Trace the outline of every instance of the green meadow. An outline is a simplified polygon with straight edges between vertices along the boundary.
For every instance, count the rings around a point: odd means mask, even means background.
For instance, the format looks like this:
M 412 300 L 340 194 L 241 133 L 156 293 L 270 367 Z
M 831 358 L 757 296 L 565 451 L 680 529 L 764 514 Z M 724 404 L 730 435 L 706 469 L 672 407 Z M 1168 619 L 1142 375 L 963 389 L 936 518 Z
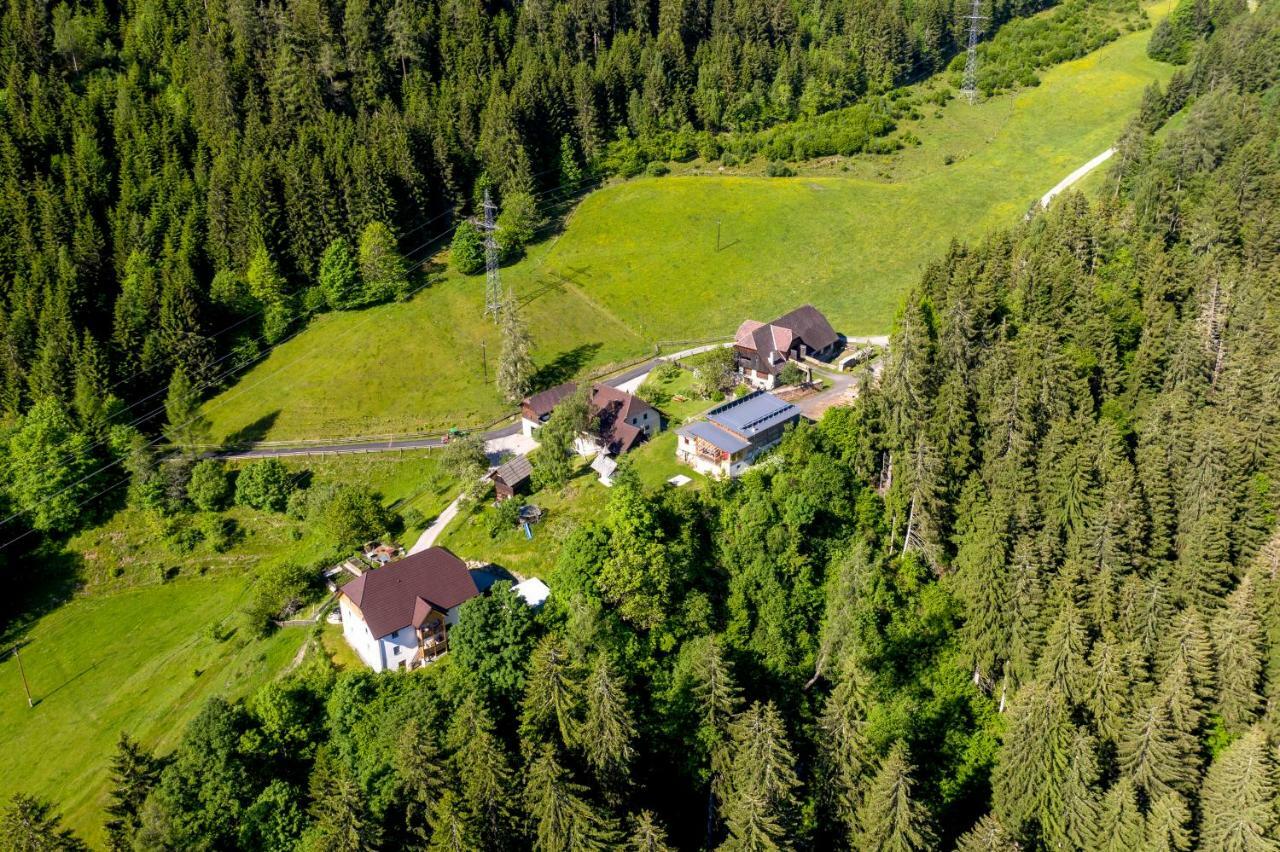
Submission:
M 728 336 L 745 316 L 765 320 L 804 302 L 816 304 L 848 335 L 886 334 L 902 294 L 952 239 L 972 239 L 993 226 L 1012 225 L 1049 187 L 1111 144 L 1137 108 L 1146 85 L 1167 79 L 1171 69 L 1145 57 L 1150 30 L 1125 35 L 1096 53 L 1043 71 L 1041 85 L 971 105 L 955 99 L 940 109 L 926 104 L 919 119 L 900 125 L 921 141 L 892 155 L 831 158 L 810 164 L 794 178 L 765 178 L 762 162 L 724 171 L 701 163 L 676 165 L 672 175 L 614 183 L 587 196 L 568 216 L 562 231 L 501 272 L 520 299 L 535 341 L 540 384 L 548 385 L 580 372 L 620 365 L 649 353 L 656 342 Z M 216 436 L 289 441 L 414 433 L 489 422 L 507 412 L 491 383 L 500 336 L 482 314 L 484 276 L 463 277 L 449 271 L 407 303 L 321 317 L 206 406 Z M 1165 12 L 1164 4 L 1148 8 L 1154 20 Z
M 101 845 L 103 812 L 108 796 L 108 765 L 120 732 L 125 730 L 151 748 L 164 753 L 176 743 L 184 726 L 211 696 L 246 696 L 288 667 L 311 632 L 304 628 L 285 628 L 264 639 L 251 639 L 239 628 L 238 609 L 251 598 L 254 578 L 270 564 L 290 560 L 305 564 L 323 558 L 329 550 L 300 520 L 235 506 L 224 513 L 239 528 L 233 547 L 220 554 L 199 546 L 187 553 L 173 553 L 146 514 L 127 509 L 68 541 L 66 565 L 74 565 L 77 596 L 38 620 L 21 638 L 20 657 L 37 706 L 27 707 L 16 659 L 8 654 L 0 662 L 0 801 L 19 791 L 56 801 L 71 826 L 95 847 Z M 452 500 L 457 485 L 439 470 L 438 454 L 423 452 L 290 458 L 285 465 L 316 483 L 360 480 L 381 493 L 389 506 L 430 519 Z M 350 663 L 340 641 L 332 648 L 340 663 Z M 421 526 L 404 530 L 403 540 L 413 542 Z

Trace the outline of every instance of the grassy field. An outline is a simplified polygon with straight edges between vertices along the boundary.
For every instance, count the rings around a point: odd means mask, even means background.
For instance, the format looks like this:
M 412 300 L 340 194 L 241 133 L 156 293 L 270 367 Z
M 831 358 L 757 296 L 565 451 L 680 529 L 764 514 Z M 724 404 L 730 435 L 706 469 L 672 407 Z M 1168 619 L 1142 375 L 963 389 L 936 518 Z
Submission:
M 49 798 L 63 810 L 67 823 L 96 847 L 101 846 L 103 810 L 107 800 L 108 763 L 121 730 L 164 752 L 174 746 L 184 727 L 208 698 L 220 694 L 235 698 L 249 693 L 283 669 L 302 645 L 306 631 L 281 631 L 261 642 L 216 632 L 248 592 L 249 577 L 242 574 L 194 578 L 108 595 L 78 598 L 42 619 L 26 637 L 20 656 L 37 705 L 28 709 L 12 654 L 0 661 L 0 797 L 20 791 Z
M 745 316 L 765 320 L 806 301 L 825 310 L 840 330 L 852 335 L 885 333 L 903 292 L 952 238 L 972 239 L 990 227 L 1014 223 L 1040 194 L 1111 143 L 1138 106 L 1145 85 L 1168 77 L 1171 69 L 1144 56 L 1150 30 L 1124 36 L 1096 53 L 1042 72 L 1042 85 L 972 105 L 956 100 L 902 126 L 922 141 L 892 155 L 823 159 L 790 179 L 761 178 L 758 165 L 719 172 L 699 163 L 679 165 L 671 176 L 617 183 L 589 195 L 570 216 L 563 232 L 502 272 L 522 301 L 534 336 L 543 386 L 583 369 L 627 361 L 645 354 L 657 340 L 701 339 L 730 333 Z M 493 324 L 482 319 L 483 277 L 462 278 L 450 272 L 408 303 L 322 317 L 206 407 L 217 438 L 238 435 L 277 440 L 389 435 L 488 422 L 507 410 L 484 377 L 481 343 L 487 344 L 489 379 L 500 343 Z M 1154 19 L 1166 12 L 1166 3 L 1148 8 Z
M 98 846 L 107 792 L 107 764 L 122 729 L 162 753 L 174 745 L 188 719 L 213 695 L 244 696 L 275 676 L 293 659 L 308 633 L 301 629 L 282 630 L 265 640 L 250 640 L 237 633 L 236 610 L 249 599 L 255 574 L 273 562 L 292 560 L 307 563 L 323 557 L 329 548 L 300 521 L 236 506 L 227 512 L 241 530 L 237 542 L 224 554 L 199 548 L 183 555 L 170 552 L 147 515 L 129 509 L 70 540 L 67 550 L 77 569 L 80 592 L 74 599 L 40 619 L 22 638 L 22 661 L 38 705 L 28 710 L 14 659 L 6 655 L 0 663 L 0 800 L 19 790 L 47 797 L 64 809 L 69 826 Z M 300 476 L 308 472 L 313 483 L 360 480 L 381 493 L 387 504 L 403 512 L 415 508 L 428 520 L 449 503 L 457 486 L 439 470 L 437 453 L 416 453 L 290 458 L 284 462 Z M 352 663 L 340 639 L 330 651 L 341 666 Z M 415 526 L 403 532 L 403 540 L 413 541 L 421 530 Z

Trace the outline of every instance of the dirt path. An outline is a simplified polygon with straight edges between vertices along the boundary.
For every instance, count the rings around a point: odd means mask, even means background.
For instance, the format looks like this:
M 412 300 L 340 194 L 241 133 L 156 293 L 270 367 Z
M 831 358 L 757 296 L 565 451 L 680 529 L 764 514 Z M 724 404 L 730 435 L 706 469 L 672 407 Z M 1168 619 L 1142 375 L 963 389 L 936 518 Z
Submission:
M 1055 197 L 1061 194 L 1111 157 L 1115 152 L 1115 148 L 1109 148 L 1071 173 L 1040 198 L 1041 207 L 1047 208 Z

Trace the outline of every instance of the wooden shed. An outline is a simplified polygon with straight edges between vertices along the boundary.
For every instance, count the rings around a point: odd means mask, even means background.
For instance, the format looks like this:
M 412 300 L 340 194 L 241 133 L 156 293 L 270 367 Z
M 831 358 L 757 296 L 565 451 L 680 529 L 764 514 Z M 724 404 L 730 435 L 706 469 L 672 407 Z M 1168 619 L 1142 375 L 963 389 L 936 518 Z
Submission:
M 506 462 L 489 474 L 490 478 L 494 483 L 496 499 L 502 501 L 511 498 L 518 491 L 527 489 L 532 472 L 532 465 L 526 455 L 519 455 Z

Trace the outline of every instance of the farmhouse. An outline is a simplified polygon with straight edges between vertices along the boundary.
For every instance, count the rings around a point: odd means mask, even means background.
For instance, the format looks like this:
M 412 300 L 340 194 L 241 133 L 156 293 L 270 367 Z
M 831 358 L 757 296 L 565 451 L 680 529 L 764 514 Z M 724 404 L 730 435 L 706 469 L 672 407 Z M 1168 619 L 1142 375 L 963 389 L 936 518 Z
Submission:
M 532 472 L 532 464 L 526 455 L 518 455 L 493 470 L 488 476 L 494 483 L 496 500 L 500 502 L 512 497 L 519 491 L 527 490 Z
M 457 622 L 459 606 L 480 593 L 465 564 L 450 551 L 441 547 L 432 547 L 385 566 L 371 570 L 340 588 L 339 601 L 344 637 L 364 662 L 376 671 L 416 668 L 434 660 L 447 651 L 447 633 L 449 626 Z
M 747 469 L 757 456 L 780 441 L 787 425 L 795 423 L 801 417 L 799 408 L 764 391 L 757 391 L 717 407 L 707 413 L 707 420 L 695 422 L 677 430 L 677 459 L 700 472 L 717 478 L 738 476 Z
M 615 457 L 627 452 L 661 430 L 661 416 L 648 403 L 636 396 L 605 384 L 597 383 L 592 386 L 589 408 L 592 424 L 576 441 L 576 450 L 584 456 L 599 452 Z M 556 406 L 577 391 L 576 383 L 569 382 L 531 396 L 522 402 L 522 430 L 527 437 L 534 438 L 536 432 L 550 417 Z
M 807 357 L 826 361 L 841 350 L 841 340 L 824 315 L 811 305 L 804 305 L 769 323 L 762 323 L 752 320 L 745 320 L 735 333 L 734 348 L 736 364 L 744 379 L 757 388 L 770 389 L 775 386 L 777 375 L 788 360 L 801 361 Z

